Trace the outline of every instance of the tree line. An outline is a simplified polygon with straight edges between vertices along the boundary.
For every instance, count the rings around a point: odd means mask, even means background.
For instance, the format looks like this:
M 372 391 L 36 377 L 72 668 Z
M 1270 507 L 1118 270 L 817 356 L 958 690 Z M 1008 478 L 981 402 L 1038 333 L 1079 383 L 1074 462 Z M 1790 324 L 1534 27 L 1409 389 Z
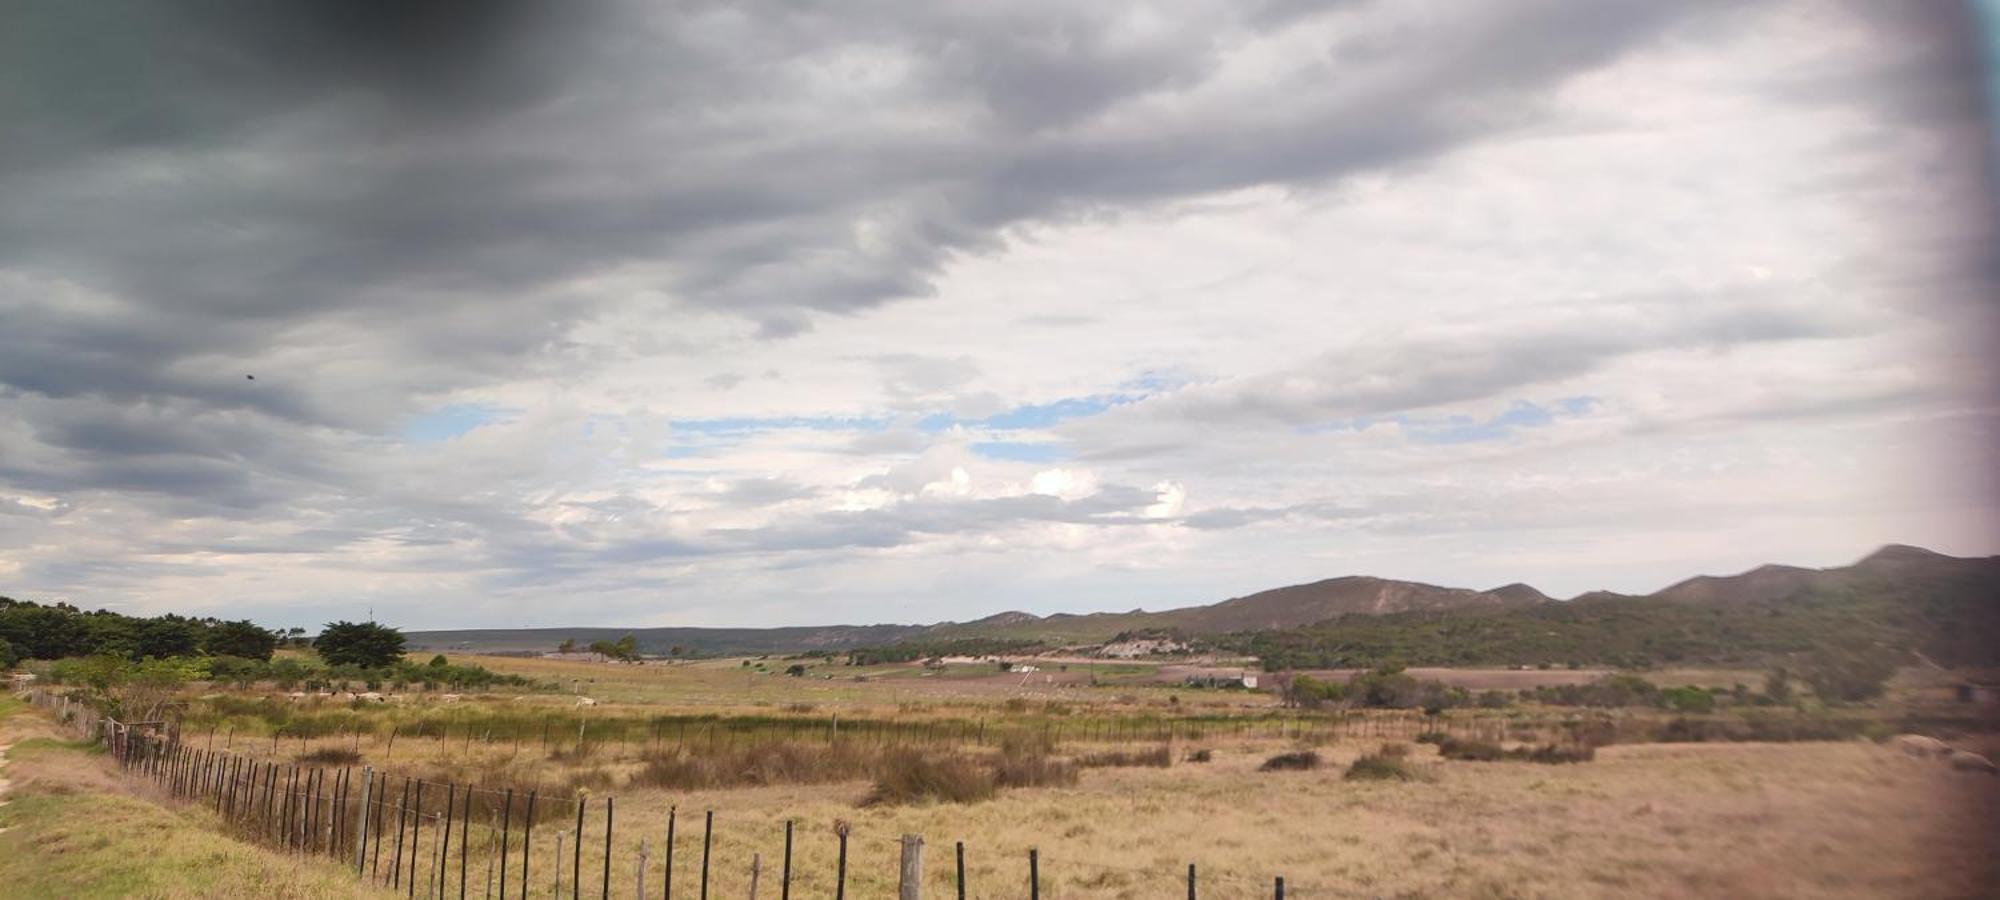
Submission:
M 132 660 L 206 656 L 269 660 L 280 642 L 280 634 L 245 620 L 185 617 L 172 614 L 139 618 L 105 610 L 85 611 L 64 602 L 47 605 L 0 596 L 0 665 L 10 666 L 23 659 L 53 660 L 68 657 L 106 655 Z

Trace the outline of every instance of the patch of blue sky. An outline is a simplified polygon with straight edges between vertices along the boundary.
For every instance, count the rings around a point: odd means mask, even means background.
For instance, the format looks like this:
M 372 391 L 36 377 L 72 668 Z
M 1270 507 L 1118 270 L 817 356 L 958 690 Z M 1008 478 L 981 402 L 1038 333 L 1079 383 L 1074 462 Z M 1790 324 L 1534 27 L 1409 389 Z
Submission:
M 953 426 L 997 431 L 1028 430 L 1048 428 L 1064 420 L 1098 415 L 1114 407 L 1131 403 L 1144 398 L 1146 394 L 1108 394 L 1062 399 L 1051 403 L 1024 405 L 980 419 L 962 419 L 947 413 L 934 413 L 918 420 L 917 428 L 929 432 L 945 431 Z
M 1169 371 L 1149 370 L 1119 385 L 1121 389 L 1137 393 L 1141 397 L 1148 395 L 1167 392 L 1193 384 L 1198 380 L 1188 375 Z
M 458 437 L 484 426 L 511 418 L 511 411 L 480 404 L 450 404 L 410 420 L 402 430 L 402 439 L 414 443 L 437 443 Z
M 1051 442 L 1014 442 L 996 441 L 971 443 L 970 450 L 981 456 L 998 460 L 1039 463 L 1059 461 L 1068 458 L 1070 454 L 1062 444 Z
M 673 431 L 709 435 L 726 435 L 751 433 L 764 431 L 797 429 L 823 431 L 881 431 L 889 426 L 891 419 L 870 417 L 748 417 L 672 420 L 669 424 Z
M 1430 444 L 1459 444 L 1504 440 L 1517 430 L 1547 427 L 1561 418 L 1572 418 L 1586 414 L 1596 407 L 1597 400 L 1591 397 L 1571 397 L 1555 401 L 1550 407 L 1518 399 L 1504 411 L 1482 420 L 1464 416 L 1453 416 L 1440 421 L 1404 420 L 1403 424 L 1407 433 L 1414 442 Z
M 1463 415 L 1438 418 L 1426 418 L 1398 415 L 1343 419 L 1303 426 L 1298 431 L 1309 434 L 1342 431 L 1360 431 L 1379 423 L 1393 423 L 1401 426 L 1411 441 L 1427 444 L 1459 444 L 1504 440 L 1518 430 L 1546 427 L 1561 419 L 1580 417 L 1594 411 L 1599 403 L 1598 398 L 1587 396 L 1561 398 L 1546 405 L 1522 400 L 1515 401 L 1504 411 L 1483 419 Z

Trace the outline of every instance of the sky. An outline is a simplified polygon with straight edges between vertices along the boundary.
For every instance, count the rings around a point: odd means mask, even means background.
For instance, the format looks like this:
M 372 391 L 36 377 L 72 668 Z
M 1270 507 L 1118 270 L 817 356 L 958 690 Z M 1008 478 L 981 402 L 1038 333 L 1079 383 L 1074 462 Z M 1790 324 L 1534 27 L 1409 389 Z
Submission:
M 1351 573 L 1478 588 L 1525 581 L 1559 597 L 1599 588 L 1638 592 L 1769 562 L 1841 566 L 1891 541 L 1967 556 L 2000 552 L 1994 350 L 2000 327 L 1989 80 L 1980 55 L 1999 18 L 1947 2 L 968 2 L 69 4 L 9 2 L 0 54 L 0 594 L 148 614 L 171 611 L 291 626 L 372 616 L 401 628 L 934 622 L 998 613 L 1162 609 Z

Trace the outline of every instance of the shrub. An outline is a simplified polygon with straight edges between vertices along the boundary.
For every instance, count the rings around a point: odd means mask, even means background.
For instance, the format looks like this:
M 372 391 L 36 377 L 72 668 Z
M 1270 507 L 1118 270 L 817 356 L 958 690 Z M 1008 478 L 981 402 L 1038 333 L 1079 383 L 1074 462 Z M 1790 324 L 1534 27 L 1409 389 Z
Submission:
M 1589 761 L 1594 759 L 1594 748 L 1589 746 L 1568 747 L 1552 744 L 1531 748 L 1506 749 L 1497 744 L 1486 741 L 1448 739 L 1439 745 L 1440 755 L 1448 759 L 1467 761 L 1522 761 L 1547 764 L 1557 764 Z
M 1855 644 L 1850 646 L 1824 648 L 1808 657 L 1801 667 L 1800 675 L 1822 701 L 1829 704 L 1858 703 L 1871 700 L 1883 694 L 1888 680 L 1903 660 L 1903 653 L 1864 644 Z
M 1077 767 L 1052 756 L 1046 746 L 1038 743 L 1009 741 L 1003 744 L 1001 751 L 990 760 L 996 786 L 1003 787 L 1059 786 L 1073 784 L 1077 781 Z
M 1406 758 L 1409 754 L 1411 747 L 1407 744 L 1392 742 L 1385 742 L 1379 748 L 1375 755 L 1397 759 Z
M 1172 761 L 1170 748 L 1164 744 L 1154 749 L 1125 752 L 1117 751 L 1087 754 L 1078 760 L 1078 764 L 1085 768 L 1110 767 L 1169 767 Z
M 1203 748 L 1191 751 L 1184 757 L 1184 761 L 1192 763 L 1207 763 L 1213 760 L 1213 751 L 1208 748 Z
M 1595 748 L 1587 746 L 1566 747 L 1552 744 L 1539 747 L 1527 752 L 1525 757 L 1518 757 L 1530 762 L 1546 764 L 1559 764 L 1585 762 L 1594 760 Z
M 1345 780 L 1387 780 L 1404 781 L 1415 780 L 1417 776 L 1404 761 L 1396 756 L 1378 753 L 1363 755 L 1354 761 L 1343 776 Z M 1404 745 L 1392 745 L 1400 747 Z
M 1698 713 L 1705 713 L 1713 711 L 1716 705 L 1714 695 L 1701 688 L 1692 686 L 1684 686 L 1663 690 L 1660 695 L 1661 703 L 1668 708 L 1679 712 Z
M 1314 751 L 1299 751 L 1277 755 L 1268 759 L 1259 767 L 1259 771 L 1297 771 L 1318 769 L 1323 759 Z
M 1451 738 L 1448 733 L 1440 731 L 1426 731 L 1420 733 L 1415 737 L 1414 742 L 1421 744 L 1440 744 Z
M 362 758 L 360 753 L 348 748 L 336 747 L 320 747 L 298 755 L 296 759 L 301 763 L 328 766 L 348 766 L 360 763 Z
M 967 803 L 987 799 L 995 793 L 997 786 L 996 774 L 968 757 L 957 755 L 929 755 L 914 749 L 901 749 L 888 754 L 879 770 L 874 788 L 862 805 L 880 805 L 925 802 Z
M 1497 743 L 1486 741 L 1448 737 L 1438 744 L 1440 755 L 1447 759 L 1467 761 L 1496 761 L 1506 758 L 1506 751 Z

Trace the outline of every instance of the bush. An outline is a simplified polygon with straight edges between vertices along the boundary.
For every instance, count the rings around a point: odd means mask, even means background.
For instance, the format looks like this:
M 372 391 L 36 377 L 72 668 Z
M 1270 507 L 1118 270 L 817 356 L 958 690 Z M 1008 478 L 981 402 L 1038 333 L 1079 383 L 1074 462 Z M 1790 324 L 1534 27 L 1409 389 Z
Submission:
M 1527 752 L 1525 757 L 1516 756 L 1530 762 L 1546 764 L 1559 764 L 1585 762 L 1594 760 L 1595 748 L 1587 746 L 1566 747 L 1552 744 L 1539 747 Z
M 644 766 L 630 777 L 633 786 L 688 790 L 757 785 L 820 783 L 875 775 L 881 760 L 870 748 L 843 741 L 830 746 L 783 740 L 727 745 L 697 753 L 679 749 L 644 757 Z
M 1361 756 L 1353 762 L 1343 776 L 1344 780 L 1382 780 L 1405 781 L 1415 780 L 1417 776 L 1399 756 L 1377 753 Z M 1404 745 L 1393 745 L 1399 747 Z
M 359 764 L 362 758 L 361 754 L 352 749 L 339 747 L 320 747 L 296 756 L 296 761 L 305 764 L 328 766 L 349 766 Z
M 1594 759 L 1594 748 L 1589 746 L 1567 747 L 1551 744 L 1530 748 L 1507 749 L 1493 742 L 1473 740 L 1448 739 L 1439 745 L 1440 755 L 1448 759 L 1464 761 L 1521 761 L 1548 764 L 1556 764 L 1582 762 Z
M 1375 755 L 1397 759 L 1406 758 L 1409 754 L 1411 747 L 1407 744 L 1392 742 L 1385 742 L 1379 748 Z
M 1496 761 L 1506 758 L 1507 753 L 1499 744 L 1486 741 L 1447 737 L 1438 744 L 1440 755 L 1447 759 L 1467 761 Z
M 1085 768 L 1112 767 L 1169 767 L 1172 761 L 1170 748 L 1164 744 L 1154 749 L 1125 752 L 1117 751 L 1087 754 L 1078 760 L 1078 764 Z
M 1008 741 L 1003 744 L 1001 751 L 990 760 L 996 785 L 1004 788 L 1043 786 L 1059 786 L 1073 784 L 1077 781 L 1077 767 L 1053 757 L 1045 744 L 1029 741 Z
M 1440 731 L 1425 731 L 1420 733 L 1415 737 L 1414 742 L 1421 744 L 1440 744 L 1451 738 L 1448 733 Z
M 1823 702 L 1830 704 L 1861 703 L 1881 696 L 1889 679 L 1903 660 L 1903 654 L 1882 648 L 1862 645 L 1823 649 L 1811 655 L 1801 668 L 1801 676 Z
M 1793 715 L 1763 710 L 1754 710 L 1739 718 L 1713 717 L 1709 718 L 1675 717 L 1660 727 L 1654 739 L 1661 742 L 1734 742 L 1743 741 L 1766 742 L 1833 741 L 1850 740 L 1868 734 L 1876 720 L 1861 716 Z
M 1702 688 L 1691 686 L 1684 686 L 1663 690 L 1660 695 L 1660 702 L 1668 709 L 1689 713 L 1705 713 L 1713 711 L 1716 705 L 1714 695 Z
M 1191 751 L 1184 757 L 1184 761 L 1192 763 L 1207 763 L 1213 760 L 1213 750 L 1206 748 Z
M 1268 759 L 1259 767 L 1259 771 L 1297 771 L 1318 769 L 1323 760 L 1315 751 L 1298 751 L 1274 756 Z
M 928 755 L 912 748 L 893 751 L 884 761 L 877 776 L 874 788 L 862 805 L 881 805 L 926 802 L 968 803 L 990 798 L 998 787 L 995 773 L 967 757 L 958 755 Z

